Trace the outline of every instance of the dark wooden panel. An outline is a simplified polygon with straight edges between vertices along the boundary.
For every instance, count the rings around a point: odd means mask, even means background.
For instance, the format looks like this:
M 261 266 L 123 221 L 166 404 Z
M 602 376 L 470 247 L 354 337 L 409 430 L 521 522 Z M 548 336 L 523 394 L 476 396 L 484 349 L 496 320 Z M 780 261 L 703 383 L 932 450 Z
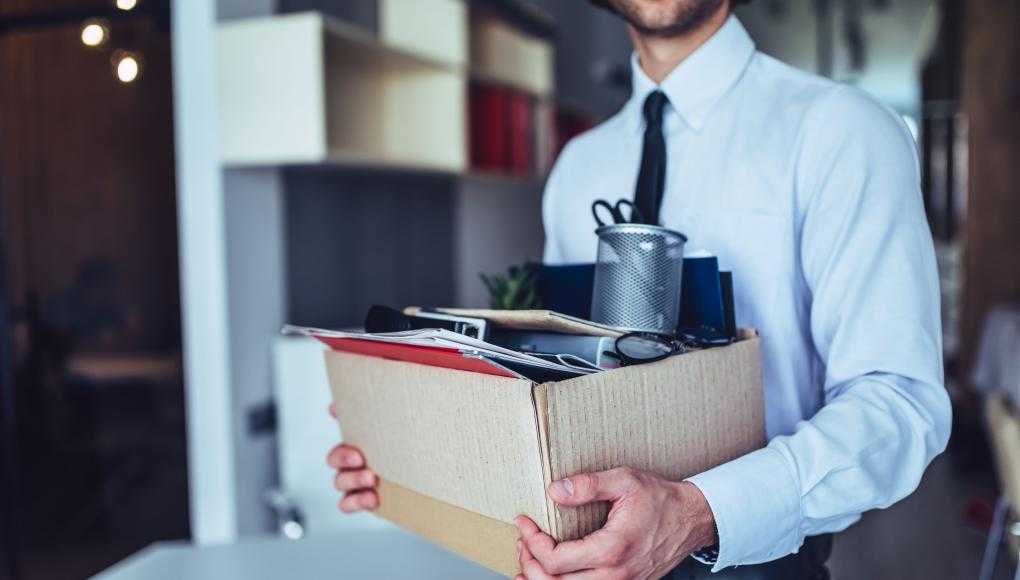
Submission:
M 27 14 L 51 14 L 71 10 L 76 11 L 84 9 L 94 9 L 99 10 L 107 8 L 114 4 L 114 0 L 47 0 L 43 1 L 37 0 L 0 0 L 0 16 Z M 138 0 L 142 2 L 147 0 Z
M 963 96 L 965 110 L 969 119 L 969 182 L 964 269 L 964 298 L 961 334 L 967 361 L 972 359 L 984 318 L 990 308 L 999 303 L 1020 303 L 1020 37 L 1016 32 L 1020 25 L 1020 2 L 1000 0 L 968 0 L 966 4 Z
M 169 39 L 145 20 L 112 24 L 113 44 L 140 49 L 145 62 L 142 78 L 130 85 L 120 83 L 113 75 L 110 50 L 87 49 L 79 42 L 77 26 L 2 34 L 0 40 L 0 188 L 4 193 L 4 227 L 9 246 L 9 278 L 12 302 L 23 305 L 29 292 L 40 295 L 43 307 L 72 288 L 88 263 L 109 263 L 117 278 L 117 297 L 145 338 L 133 348 L 176 345 L 179 332 Z

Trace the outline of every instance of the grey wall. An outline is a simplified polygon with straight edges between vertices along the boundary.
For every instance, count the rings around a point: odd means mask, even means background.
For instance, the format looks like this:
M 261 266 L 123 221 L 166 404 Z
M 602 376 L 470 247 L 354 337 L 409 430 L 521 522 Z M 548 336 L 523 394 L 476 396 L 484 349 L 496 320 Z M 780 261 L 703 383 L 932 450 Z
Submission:
M 280 12 L 318 11 L 360 26 L 373 33 L 378 31 L 378 0 L 278 0 Z
M 360 324 L 368 307 L 376 303 L 400 307 L 413 304 L 438 306 L 452 303 L 456 286 L 454 255 L 455 232 L 454 207 L 455 184 L 449 177 L 335 169 L 296 168 L 285 171 L 288 233 L 287 238 L 289 298 L 289 320 L 296 324 L 338 327 Z
M 544 239 L 541 218 L 541 200 L 542 184 L 535 181 L 517 180 L 494 181 L 484 177 L 467 177 L 456 192 L 456 235 L 455 256 L 457 285 L 455 297 L 456 305 L 466 307 L 488 307 L 488 295 L 479 277 L 479 273 L 505 273 L 510 266 L 530 261 L 541 261 Z
M 271 341 L 285 322 L 286 289 L 284 245 L 283 195 L 279 170 L 275 169 L 224 170 L 223 181 L 227 255 L 231 374 L 234 415 L 233 420 L 236 483 L 237 527 L 239 534 L 257 534 L 272 528 L 272 518 L 262 499 L 264 491 L 277 484 L 276 442 L 274 433 L 253 433 L 249 431 L 248 418 L 250 410 L 271 400 L 273 395 L 270 356 Z
M 504 272 L 509 266 L 541 259 L 544 240 L 541 222 L 541 182 L 530 180 L 499 180 L 476 175 L 460 179 L 439 176 L 399 175 L 367 171 L 300 168 L 285 171 L 289 300 L 288 321 L 298 324 L 331 327 L 359 325 L 369 305 L 380 303 L 397 307 L 416 305 L 482 307 L 489 301 L 478 274 Z
M 273 518 L 262 497 L 265 491 L 278 485 L 275 433 L 250 433 L 248 413 L 272 400 L 273 388 L 270 360 L 270 343 L 286 320 L 287 290 L 285 251 L 284 191 L 279 168 L 261 169 L 228 169 L 223 171 L 223 196 L 225 229 L 231 393 L 236 532 L 240 535 L 264 534 L 274 527 Z M 276 0 L 217 0 L 217 15 L 220 20 L 268 15 L 276 11 Z
M 217 18 L 220 20 L 226 20 L 267 15 L 275 12 L 277 7 L 277 0 L 217 0 Z
M 630 84 L 614 85 L 605 77 L 612 69 L 629 71 L 629 58 L 632 51 L 632 46 L 623 21 L 608 12 L 594 7 L 585 0 L 533 0 L 534 4 L 550 13 L 557 21 L 556 52 L 557 97 L 563 104 L 604 118 L 616 112 L 629 96 Z

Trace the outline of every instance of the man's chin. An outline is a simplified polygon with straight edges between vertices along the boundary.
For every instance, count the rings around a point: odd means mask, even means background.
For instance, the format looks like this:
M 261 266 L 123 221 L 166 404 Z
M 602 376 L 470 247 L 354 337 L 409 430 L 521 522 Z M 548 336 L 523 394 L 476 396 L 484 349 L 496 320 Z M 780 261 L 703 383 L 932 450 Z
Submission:
M 640 35 L 655 37 L 671 37 L 683 35 L 700 27 L 714 15 L 724 5 L 724 0 L 693 0 L 691 4 L 675 13 L 642 14 L 641 8 L 621 6 L 617 6 L 616 10 Z
M 640 35 L 648 37 L 669 38 L 684 35 L 702 24 L 703 20 L 699 21 L 683 20 L 666 24 L 650 24 L 633 20 L 628 20 L 628 22 Z

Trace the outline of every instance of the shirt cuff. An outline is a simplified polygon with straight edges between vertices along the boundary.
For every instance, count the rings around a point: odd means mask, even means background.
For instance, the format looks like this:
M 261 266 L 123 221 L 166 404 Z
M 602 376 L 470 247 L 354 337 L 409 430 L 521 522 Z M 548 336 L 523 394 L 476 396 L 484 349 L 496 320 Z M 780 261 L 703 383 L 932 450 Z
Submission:
M 782 454 L 777 450 L 766 447 L 687 479 L 699 488 L 706 498 L 714 515 L 719 539 L 719 555 L 712 572 L 717 572 L 727 567 L 771 561 L 795 551 L 802 541 L 800 530 L 801 509 L 799 487 Z

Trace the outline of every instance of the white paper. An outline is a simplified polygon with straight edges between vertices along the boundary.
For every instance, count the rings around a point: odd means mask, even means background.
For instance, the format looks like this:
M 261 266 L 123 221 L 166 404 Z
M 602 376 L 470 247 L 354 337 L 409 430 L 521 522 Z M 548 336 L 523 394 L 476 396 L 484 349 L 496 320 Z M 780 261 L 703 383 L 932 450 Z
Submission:
M 285 334 L 300 334 L 314 337 L 319 336 L 329 338 L 344 338 L 431 347 L 448 348 L 484 356 L 501 357 L 538 367 L 557 371 L 588 374 L 597 370 L 571 364 L 561 364 L 509 349 L 444 329 L 419 329 L 387 333 L 371 333 L 342 331 L 287 325 L 280 331 Z

